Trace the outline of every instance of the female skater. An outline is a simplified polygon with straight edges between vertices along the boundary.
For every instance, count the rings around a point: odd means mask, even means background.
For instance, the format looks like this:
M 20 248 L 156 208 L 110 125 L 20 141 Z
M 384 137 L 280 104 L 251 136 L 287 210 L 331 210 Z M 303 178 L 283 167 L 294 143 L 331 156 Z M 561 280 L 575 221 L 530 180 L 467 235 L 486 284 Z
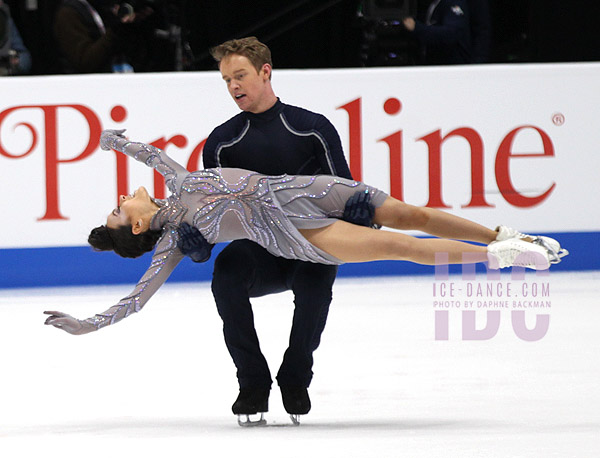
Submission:
M 117 322 L 134 312 L 138 312 L 165 281 L 184 255 L 177 249 L 178 227 L 184 222 L 197 227 L 209 243 L 214 243 L 246 238 L 256 242 L 277 256 L 327 264 L 381 260 L 403 260 L 428 265 L 486 262 L 494 269 L 516 265 L 537 269 L 547 269 L 552 262 L 567 254 L 553 238 L 528 236 L 502 226 L 496 231 L 439 210 L 405 204 L 368 185 L 332 176 L 283 176 L 272 177 L 241 169 L 209 169 L 191 173 L 160 150 L 147 144 L 130 142 L 122 135 L 124 130 L 107 130 L 102 133 L 100 145 L 103 150 L 118 150 L 155 169 L 162 174 L 172 195 L 166 200 L 153 199 L 142 186 L 130 196 L 121 196 L 119 206 L 108 215 L 106 224 L 92 230 L 89 243 L 98 250 L 113 250 L 123 257 L 138 257 L 156 246 L 151 265 L 131 294 L 104 312 L 84 320 L 79 320 L 61 312 L 44 312 L 49 315 L 45 323 L 77 335 L 88 333 Z M 368 193 L 375 208 L 373 223 L 397 229 L 419 230 L 441 238 L 422 239 L 395 232 L 382 231 L 351 224 L 335 218 L 342 215 L 347 200 L 356 192 Z M 458 239 L 485 244 L 483 246 L 449 239 Z

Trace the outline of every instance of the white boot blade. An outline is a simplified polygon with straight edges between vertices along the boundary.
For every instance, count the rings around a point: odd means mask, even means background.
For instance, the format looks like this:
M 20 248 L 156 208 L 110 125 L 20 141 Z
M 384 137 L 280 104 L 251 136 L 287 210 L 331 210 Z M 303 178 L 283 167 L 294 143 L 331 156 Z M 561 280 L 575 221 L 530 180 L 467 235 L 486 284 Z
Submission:
M 569 253 L 565 248 L 559 248 L 558 251 L 543 237 L 536 237 L 533 243 L 537 244 L 547 250 L 549 258 L 551 264 L 556 264 L 561 262 L 562 258 L 568 255 Z
M 267 422 L 264 418 L 264 413 L 260 411 L 260 418 L 256 419 L 250 418 L 254 415 L 246 414 L 238 414 L 238 425 L 242 427 L 250 427 L 263 426 L 267 424 Z
M 550 262 L 553 264 L 557 264 L 561 262 L 563 257 L 564 257 L 570 254 L 569 253 L 567 249 L 562 248 L 557 252 L 551 252 L 550 255 Z

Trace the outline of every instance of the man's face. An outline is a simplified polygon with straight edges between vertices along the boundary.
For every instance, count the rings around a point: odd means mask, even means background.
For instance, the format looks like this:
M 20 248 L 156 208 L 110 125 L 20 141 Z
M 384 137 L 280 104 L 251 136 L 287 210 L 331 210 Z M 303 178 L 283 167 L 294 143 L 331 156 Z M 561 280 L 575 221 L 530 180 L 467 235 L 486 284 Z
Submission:
M 223 79 L 226 83 L 229 92 L 241 110 L 254 113 L 260 113 L 265 111 L 270 107 L 271 101 L 266 99 L 269 93 L 268 89 L 270 85 L 269 77 L 271 68 L 268 64 L 264 64 L 261 70 L 258 72 L 248 59 L 244 56 L 233 54 L 224 58 L 220 63 L 219 68 Z

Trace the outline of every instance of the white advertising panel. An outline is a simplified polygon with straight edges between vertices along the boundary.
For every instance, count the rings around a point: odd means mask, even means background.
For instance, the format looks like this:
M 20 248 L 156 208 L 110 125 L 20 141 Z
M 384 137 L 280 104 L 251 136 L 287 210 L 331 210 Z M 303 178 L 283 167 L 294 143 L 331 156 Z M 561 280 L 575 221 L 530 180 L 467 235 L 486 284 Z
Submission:
M 600 185 L 598 178 L 600 133 L 593 122 L 600 118 L 600 64 L 487 66 L 300 71 L 274 70 L 274 88 L 281 101 L 327 115 L 338 130 L 354 176 L 412 204 L 437 207 L 488 225 L 506 224 L 531 232 L 599 232 L 600 220 L 596 215 Z M 159 196 L 164 195 L 165 188 L 144 165 L 98 148 L 99 133 L 106 128 L 126 128 L 130 139 L 151 143 L 167 150 L 171 156 L 193 169 L 201 167 L 201 146 L 212 129 L 238 112 L 217 72 L 194 73 L 0 78 L 0 203 L 4 221 L 0 228 L 0 248 L 84 246 L 90 229 L 102 223 L 120 195 L 142 184 Z

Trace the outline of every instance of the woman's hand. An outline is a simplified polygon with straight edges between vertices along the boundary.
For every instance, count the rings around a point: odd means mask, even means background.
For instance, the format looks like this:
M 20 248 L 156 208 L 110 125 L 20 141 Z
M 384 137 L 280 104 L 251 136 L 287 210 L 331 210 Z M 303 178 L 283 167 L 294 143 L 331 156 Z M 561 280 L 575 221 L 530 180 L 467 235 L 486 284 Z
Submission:
M 100 142 L 100 146 L 102 150 L 108 151 L 112 149 L 114 145 L 115 137 L 119 137 L 125 139 L 127 138 L 123 134 L 126 129 L 121 129 L 115 130 L 111 129 L 107 129 L 101 133 Z
M 44 324 L 53 326 L 74 335 L 79 335 L 86 334 L 95 330 L 95 327 L 85 321 L 81 321 L 67 314 L 56 311 L 45 311 L 44 314 L 50 315 L 46 320 Z

